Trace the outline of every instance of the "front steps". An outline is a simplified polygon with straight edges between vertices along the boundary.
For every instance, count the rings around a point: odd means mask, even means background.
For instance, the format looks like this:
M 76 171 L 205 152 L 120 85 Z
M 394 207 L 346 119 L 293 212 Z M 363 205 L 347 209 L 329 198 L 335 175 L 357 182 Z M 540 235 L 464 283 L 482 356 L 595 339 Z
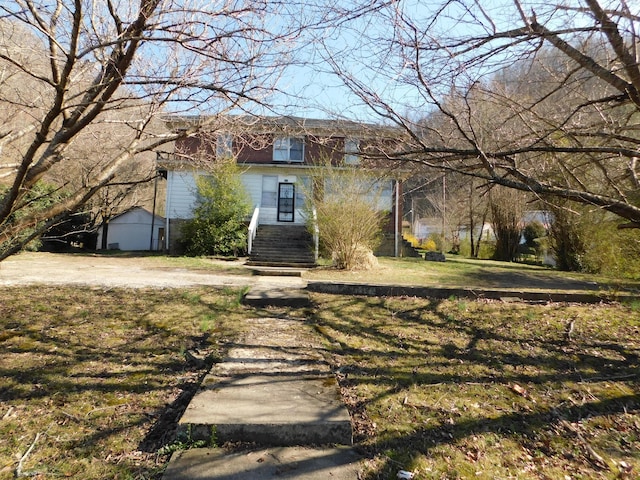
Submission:
M 297 225 L 260 225 L 252 245 L 252 250 L 247 265 L 254 266 L 313 268 L 316 264 L 313 249 L 313 240 L 305 226 Z

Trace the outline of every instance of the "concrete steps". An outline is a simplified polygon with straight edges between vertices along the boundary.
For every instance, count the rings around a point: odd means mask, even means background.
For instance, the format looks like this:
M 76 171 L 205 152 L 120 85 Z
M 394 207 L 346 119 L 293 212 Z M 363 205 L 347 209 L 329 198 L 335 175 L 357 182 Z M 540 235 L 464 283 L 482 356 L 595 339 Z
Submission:
M 247 321 L 247 330 L 243 337 L 229 348 L 227 358 L 211 370 L 179 422 L 179 430 L 196 440 L 210 440 L 213 433 L 218 443 L 251 443 L 251 448 L 242 452 L 226 452 L 221 449 L 197 449 L 174 453 L 162 480 L 231 480 L 235 479 L 258 480 L 265 478 L 357 480 L 360 458 L 349 447 L 353 441 L 349 414 L 341 401 L 338 385 L 324 357 L 324 352 L 313 329 L 304 320 L 287 318 L 255 318 Z
M 350 445 L 352 441 L 350 417 L 341 403 L 335 379 L 329 376 L 300 378 L 296 376 L 252 376 L 220 379 L 206 386 L 193 400 L 179 423 L 179 431 L 189 431 L 193 440 L 209 440 L 214 428 L 216 440 L 220 443 L 237 442 L 285 446 L 336 444 Z
M 260 225 L 252 245 L 252 251 L 247 265 L 260 266 L 274 266 L 301 267 L 310 268 L 316 265 L 313 250 L 313 239 L 304 226 L 296 225 Z
M 262 308 L 270 306 L 283 307 L 302 308 L 310 306 L 309 294 L 306 290 L 298 289 L 293 289 L 286 287 L 279 288 L 271 286 L 265 287 L 256 285 L 249 290 L 243 300 L 243 304 L 259 308 Z

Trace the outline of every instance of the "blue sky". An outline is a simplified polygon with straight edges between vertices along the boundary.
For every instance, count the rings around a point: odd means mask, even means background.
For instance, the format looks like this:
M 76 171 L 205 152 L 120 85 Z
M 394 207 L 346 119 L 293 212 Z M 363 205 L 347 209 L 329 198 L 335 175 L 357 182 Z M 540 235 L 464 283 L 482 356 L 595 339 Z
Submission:
M 340 116 L 356 120 L 375 121 L 379 118 L 346 88 L 340 79 L 336 77 L 322 57 L 328 48 L 332 50 L 337 63 L 400 110 L 411 108 L 428 110 L 428 106 L 421 92 L 404 84 L 403 71 L 399 58 L 383 40 L 394 35 L 393 11 L 388 9 L 382 14 L 366 15 L 324 33 L 324 38 L 301 45 L 296 53 L 297 58 L 309 61 L 309 65 L 292 66 L 287 69 L 278 86 L 284 92 L 274 98 L 279 111 L 289 114 L 322 118 Z M 494 28 L 501 30 L 516 28 L 524 25 L 522 17 L 513 0 L 470 0 L 465 2 L 472 10 L 466 11 L 462 6 L 462 2 L 449 2 L 447 9 L 437 10 L 445 1 L 424 1 L 409 0 L 396 2 L 393 6 L 406 14 L 423 29 L 419 32 L 431 38 L 485 33 Z M 522 0 L 523 13 L 529 17 L 533 12 L 548 25 L 564 15 L 563 11 L 555 11 L 547 2 Z M 450 86 L 444 82 L 439 87 L 444 94 Z M 435 22 L 430 21 L 436 10 L 438 14 Z M 479 72 L 468 71 L 469 79 Z M 441 64 L 433 68 L 449 68 Z M 379 42 L 369 40 L 378 37 Z

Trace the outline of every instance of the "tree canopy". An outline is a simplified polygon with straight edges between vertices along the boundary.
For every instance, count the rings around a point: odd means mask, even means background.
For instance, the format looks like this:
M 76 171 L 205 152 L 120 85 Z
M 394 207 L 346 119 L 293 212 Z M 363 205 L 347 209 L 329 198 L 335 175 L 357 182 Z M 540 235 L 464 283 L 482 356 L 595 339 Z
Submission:
M 397 157 L 407 162 L 479 177 L 485 181 L 485 186 L 500 185 L 529 192 L 543 200 L 558 197 L 606 210 L 622 219 L 620 227 L 640 228 L 640 136 L 638 130 L 640 111 L 639 17 L 624 0 L 602 3 L 595 0 L 548 2 L 509 0 L 486 3 L 470 0 L 422 5 L 418 2 L 392 2 L 375 11 L 371 24 L 390 26 L 364 30 L 362 39 L 348 52 L 338 56 L 327 46 L 325 54 L 335 73 L 368 109 L 383 121 L 397 125 L 404 131 L 406 144 Z
M 30 239 L 18 234 L 28 228 L 33 238 L 89 200 L 106 186 L 120 184 L 123 180 L 118 176 L 144 152 L 170 150 L 170 143 L 203 127 L 214 129 L 218 118 L 231 111 L 261 104 L 274 89 L 282 69 L 291 59 L 293 48 L 307 19 L 298 15 L 300 6 L 295 3 L 232 1 L 201 2 L 196 0 L 120 2 L 18 0 L 0 5 L 0 109 L 6 120 L 0 128 L 0 178 L 6 187 L 0 197 L 0 260 L 17 251 Z M 29 193 L 46 176 L 64 177 L 77 169 L 79 158 L 85 160 L 80 181 L 65 181 L 62 197 L 40 209 L 29 208 Z M 163 115 L 197 115 L 207 112 L 206 121 L 190 129 L 170 132 L 163 128 Z

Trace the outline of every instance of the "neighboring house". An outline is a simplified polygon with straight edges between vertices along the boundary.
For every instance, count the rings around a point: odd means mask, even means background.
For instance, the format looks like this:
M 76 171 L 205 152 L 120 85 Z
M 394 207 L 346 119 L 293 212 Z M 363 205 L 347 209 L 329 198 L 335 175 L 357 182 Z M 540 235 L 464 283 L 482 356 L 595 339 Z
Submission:
M 162 250 L 164 245 L 165 218 L 157 215 L 155 216 L 150 212 L 142 207 L 136 207 L 112 218 L 111 218 L 106 227 L 104 225 L 99 228 L 97 244 L 98 250 L 102 244 L 102 238 L 106 229 L 107 241 L 107 248 L 128 251 Z
M 360 168 L 362 162 L 370 162 L 372 158 L 383 158 L 384 148 L 388 148 L 394 142 L 393 129 L 354 122 L 307 119 L 292 117 L 261 117 L 248 122 L 246 117 L 230 117 L 228 128 L 220 128 L 210 135 L 193 136 L 176 143 L 174 154 L 162 160 L 162 167 L 167 170 L 166 227 L 166 249 L 172 253 L 179 253 L 180 224 L 191 217 L 196 196 L 195 178 L 206 173 L 206 165 L 224 157 L 233 156 L 242 168 L 241 178 L 254 207 L 253 223 L 262 226 L 305 226 L 306 220 L 305 197 L 311 193 L 311 177 L 320 162 L 329 160 L 333 165 Z M 380 190 L 379 209 L 389 212 L 389 221 L 386 229 L 392 245 L 387 248 L 387 254 L 394 254 L 394 243 L 398 243 L 400 218 L 396 214 L 396 205 L 401 198 L 401 181 L 380 175 L 379 184 Z M 203 117 L 169 117 L 166 124 L 173 130 L 186 129 L 202 121 Z M 379 164 L 378 172 L 383 171 L 383 165 Z
M 426 241 L 430 235 L 440 235 L 442 232 L 442 220 L 437 218 L 419 218 L 414 221 L 412 228 L 412 234 L 421 242 Z
M 415 220 L 414 227 L 413 233 L 415 237 L 422 241 L 427 239 L 432 235 L 441 235 L 443 230 L 442 218 L 438 217 L 425 217 Z M 449 237 L 455 234 L 459 240 L 465 240 L 470 239 L 470 230 L 468 226 L 464 225 L 447 225 L 443 226 L 446 228 L 446 236 Z M 496 239 L 491 223 L 485 222 L 484 224 L 475 226 L 473 233 L 474 239 L 477 241 L 479 235 L 482 235 L 483 240 L 491 241 Z
M 549 211 L 543 210 L 532 210 L 524 212 L 522 222 L 524 226 L 534 222 L 539 222 L 548 230 L 550 229 L 554 219 L 553 213 Z

